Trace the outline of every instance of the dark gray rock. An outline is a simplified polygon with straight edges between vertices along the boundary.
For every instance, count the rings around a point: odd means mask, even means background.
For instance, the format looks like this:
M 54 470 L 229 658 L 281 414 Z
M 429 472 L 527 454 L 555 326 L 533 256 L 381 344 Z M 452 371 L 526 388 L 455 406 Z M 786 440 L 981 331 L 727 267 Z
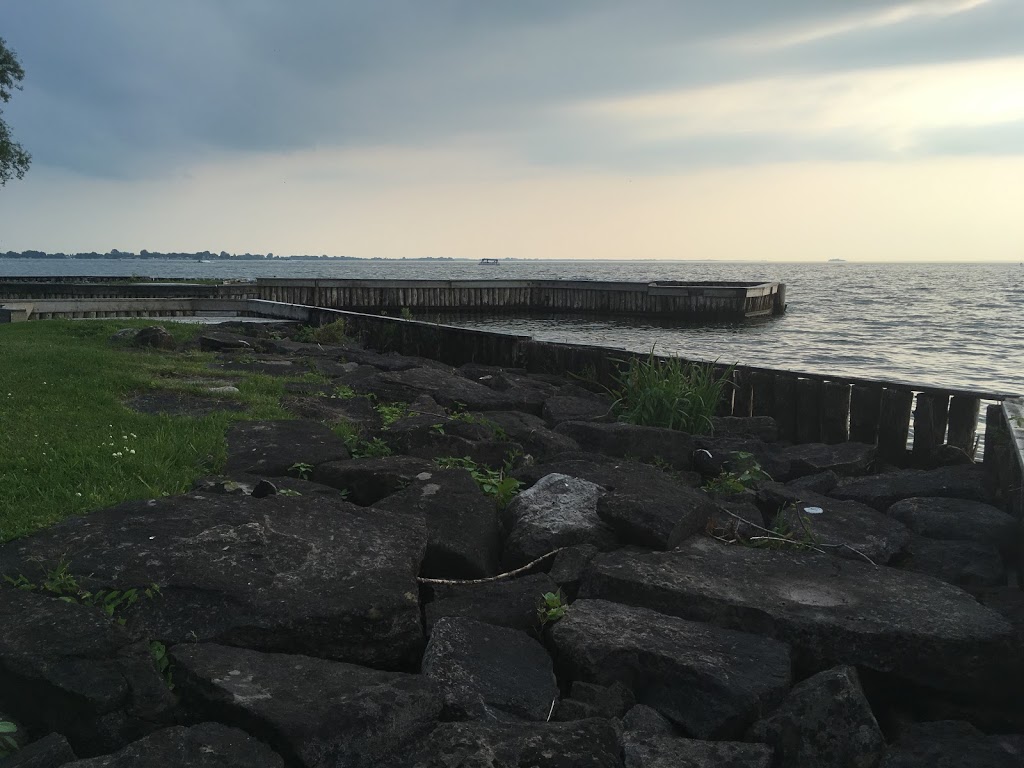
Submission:
M 394 749 L 425 735 L 436 723 L 443 707 L 430 681 L 421 676 L 375 670 L 349 664 L 289 654 L 272 654 L 208 644 L 183 644 L 170 649 L 177 684 L 190 707 L 207 717 L 260 734 L 283 756 L 307 766 L 375 766 Z
M 645 461 L 659 460 L 676 469 L 689 469 L 691 455 L 694 449 L 694 438 L 689 434 L 676 430 L 618 422 L 612 423 L 601 423 L 586 421 L 567 421 L 558 424 L 554 431 L 570 438 L 588 450 L 610 456 Z
M 751 438 L 766 442 L 774 442 L 778 440 L 778 427 L 774 418 L 768 416 L 740 417 L 730 416 L 724 417 L 712 416 L 710 435 L 721 438 L 728 437 L 736 437 Z
M 429 459 L 452 456 L 469 458 L 479 464 L 500 467 L 510 453 L 522 453 L 522 446 L 505 439 L 497 438 L 493 426 L 473 415 L 467 417 L 473 421 L 428 415 L 414 415 L 395 422 L 383 432 L 382 437 L 394 453 Z
M 759 504 L 776 526 L 788 531 L 797 539 L 827 549 L 829 553 L 841 557 L 856 559 L 868 558 L 876 564 L 886 564 L 910 542 L 911 534 L 902 524 L 866 505 L 851 501 L 841 501 L 803 489 L 795 489 L 777 484 L 764 484 L 758 494 Z M 822 509 L 820 514 L 804 513 L 805 508 Z M 773 517 L 768 509 L 781 510 Z
M 413 483 L 420 474 L 432 474 L 437 471 L 436 465 L 424 459 L 404 456 L 390 456 L 378 458 L 363 458 L 321 464 L 314 469 L 312 478 L 315 482 L 347 491 L 349 500 L 362 506 L 369 506 L 386 497 L 399 491 Z
M 509 567 L 520 566 L 558 548 L 580 544 L 590 544 L 600 549 L 610 549 L 616 544 L 615 535 L 598 517 L 596 507 L 603 490 L 593 483 L 564 475 L 552 474 L 543 478 L 530 488 L 518 494 L 507 507 L 506 514 L 513 524 L 505 544 L 503 563 Z
M 162 326 L 148 326 L 141 329 L 132 337 L 132 342 L 135 346 L 152 348 L 166 350 L 173 350 L 177 348 L 177 344 L 172 335 Z
M 670 482 L 649 485 L 642 493 L 639 489 L 630 489 L 631 492 L 615 491 L 602 496 L 597 503 L 598 517 L 614 530 L 621 542 L 662 549 L 668 549 L 705 528 L 716 509 L 714 502 L 703 491 Z
M 348 459 L 349 453 L 344 442 L 325 425 L 303 420 L 240 422 L 229 428 L 227 435 L 228 453 L 225 473 L 245 473 L 267 476 L 289 476 L 301 477 L 310 471 L 304 467 L 311 468 L 326 462 Z
M 626 732 L 623 737 L 624 768 L 772 768 L 773 750 L 766 745 L 719 741 L 702 741 L 669 736 Z
M 1007 574 L 1001 555 L 993 545 L 971 541 L 944 541 L 916 535 L 906 548 L 906 556 L 897 564 L 900 568 L 925 574 L 968 590 L 1006 584 Z
M 778 709 L 768 717 L 757 722 L 747 733 L 747 740 L 769 744 L 774 747 L 783 765 L 793 768 L 875 768 L 885 751 L 885 740 L 863 691 L 854 667 L 837 667 L 817 674 L 795 686 Z
M 429 395 L 438 403 L 448 408 L 455 407 L 471 411 L 504 410 L 533 410 L 536 414 L 536 407 L 526 398 L 518 396 L 516 391 L 498 392 L 447 370 L 434 367 L 417 367 L 404 370 L 383 371 L 353 383 L 353 387 L 360 392 L 372 394 L 386 402 L 410 402 L 423 394 Z
M 586 396 L 560 394 L 549 398 L 544 402 L 541 414 L 547 423 L 552 426 L 571 421 L 575 422 L 596 421 L 610 422 L 614 419 L 611 409 L 611 399 L 594 395 Z
M 224 331 L 207 331 L 200 335 L 198 339 L 199 348 L 205 351 L 250 350 L 257 346 L 258 341 L 252 338 Z
M 767 636 L 790 643 L 798 669 L 810 673 L 841 664 L 856 665 L 899 676 L 941 690 L 958 691 L 986 697 L 1021 684 L 1020 665 L 1005 658 L 1012 635 L 1009 624 L 955 587 L 919 574 L 803 551 L 769 550 L 727 545 L 702 537 L 688 540 L 675 551 L 647 553 L 620 551 L 598 555 L 592 562 L 581 586 L 580 598 L 598 598 L 647 607 L 667 614 Z
M 549 474 L 563 474 L 592 482 L 610 491 L 619 491 L 626 493 L 645 490 L 649 487 L 667 484 L 672 486 L 685 485 L 692 487 L 699 484 L 699 479 L 694 476 L 693 482 L 689 482 L 689 473 L 669 473 L 643 463 L 585 452 L 575 452 L 556 455 L 542 462 L 518 468 L 513 474 L 527 486 L 533 485 L 541 478 Z
M 1021 768 L 1022 756 L 1012 742 L 1005 742 L 999 737 L 986 735 L 967 723 L 954 721 L 938 721 L 914 724 L 889 751 L 881 763 L 879 768 Z
M 539 573 L 517 578 L 472 584 L 431 584 L 432 600 L 425 606 L 425 620 L 429 631 L 444 616 L 466 617 L 489 623 L 535 633 L 539 628 L 538 609 L 543 594 L 556 591 L 558 587 L 546 573 Z
M 839 484 L 839 477 L 834 471 L 829 470 L 822 472 L 803 476 L 790 481 L 786 483 L 786 486 L 796 491 L 806 490 L 821 494 L 828 494 Z
M 783 455 L 791 462 L 791 477 L 797 478 L 829 471 L 841 477 L 849 477 L 863 475 L 875 459 L 876 446 L 853 442 L 834 444 L 809 443 L 790 446 L 783 450 Z
M 297 360 L 270 355 L 253 356 L 249 354 L 237 355 L 231 352 L 222 352 L 218 357 L 221 362 L 216 363 L 212 367 L 217 369 L 230 371 L 254 373 L 272 376 L 297 376 L 309 372 L 305 365 L 300 365 Z
M 433 626 L 422 664 L 422 675 L 435 684 L 446 707 L 458 719 L 500 720 L 511 718 L 544 722 L 558 693 L 550 656 L 539 643 L 521 631 L 464 618 L 442 618 Z
M 147 643 L 109 619 L 100 609 L 17 589 L 0 587 L 0 704 L 31 733 L 62 732 L 80 754 L 95 754 L 115 749 L 146 733 L 169 718 L 174 701 L 153 663 Z M 2 568 L 4 574 L 33 573 L 27 566 L 19 569 Z
M 162 596 L 135 604 L 126 614 L 128 624 L 170 644 L 195 639 L 273 651 L 284 650 L 390 668 L 416 665 L 423 644 L 416 578 L 425 548 L 425 525 L 420 515 L 388 514 L 321 497 L 289 497 L 277 495 L 258 500 L 248 496 L 190 495 L 132 502 L 66 520 L 46 530 L 0 547 L 0 574 L 27 572 L 33 558 L 52 564 L 65 557 L 86 588 L 129 588 L 160 584 Z
M 177 768 L 283 768 L 284 764 L 280 756 L 263 743 L 251 737 L 241 730 L 216 723 L 202 723 L 191 727 L 176 727 L 166 728 L 130 744 L 116 753 L 65 764 L 64 768 Z
M 554 557 L 549 573 L 550 578 L 555 582 L 570 599 L 574 599 L 582 576 L 591 559 L 600 551 L 592 545 L 577 545 L 563 550 Z
M 643 704 L 636 704 L 628 710 L 622 719 L 623 729 L 627 733 L 671 736 L 675 735 L 675 728 L 670 721 L 653 708 Z
M 443 723 L 415 747 L 397 754 L 380 768 L 525 768 L 622 768 L 619 730 L 612 720 L 593 719 L 565 723 Z
M 915 533 L 934 539 L 971 541 L 993 545 L 1008 555 L 1016 548 L 1018 523 L 1012 516 L 993 506 L 979 502 L 953 498 L 926 498 L 914 497 L 897 502 L 887 509 L 886 514 L 902 523 Z
M 951 497 L 988 503 L 992 500 L 990 482 L 983 467 L 974 465 L 942 468 L 924 471 L 916 470 L 901 470 L 842 481 L 830 494 L 836 498 L 861 502 L 884 512 L 897 501 L 914 497 Z
M 380 415 L 369 398 L 361 397 L 334 397 L 329 394 L 318 394 L 321 392 L 330 391 L 332 387 L 328 386 L 318 390 L 316 394 L 303 396 L 291 395 L 282 398 L 282 407 L 288 411 L 303 419 L 334 424 L 340 422 L 349 422 L 358 429 L 368 432 L 379 428 L 381 424 Z
M 165 414 L 195 418 L 200 418 L 218 412 L 241 412 L 247 410 L 244 403 L 216 396 L 207 396 L 190 393 L 167 390 L 156 390 L 135 395 L 124 402 L 127 407 L 140 413 L 153 414 Z
M 932 469 L 940 467 L 974 464 L 974 458 L 960 447 L 944 444 L 939 446 L 929 454 L 926 460 L 926 468 Z
M 577 600 L 550 631 L 558 668 L 565 677 L 607 685 L 618 681 L 633 689 L 638 701 L 652 706 L 683 729 L 689 735 L 700 738 L 723 738 L 737 734 L 782 699 L 790 685 L 790 656 L 785 644 L 697 622 L 693 622 L 635 607 L 599 600 Z
M 467 469 L 451 469 L 420 473 L 405 489 L 383 499 L 374 505 L 375 509 L 418 513 L 425 518 L 427 530 L 427 548 L 420 575 L 431 578 L 474 579 L 497 574 L 501 550 L 501 526 L 494 499 L 483 493 Z
M 521 445 L 524 451 L 538 459 L 543 459 L 560 453 L 580 450 L 579 445 L 571 438 L 548 429 L 546 422 L 538 416 L 516 411 L 488 411 L 479 414 L 492 422 L 512 440 Z
M 631 688 L 620 682 L 615 682 L 610 685 L 601 685 L 577 680 L 572 682 L 568 697 L 562 699 L 554 711 L 552 719 L 558 721 L 580 720 L 593 717 L 610 718 L 621 718 L 631 709 L 636 706 L 636 698 Z
M 24 746 L 10 756 L 5 759 L 0 759 L 0 764 L 5 768 L 58 768 L 78 758 L 63 735 L 51 733 L 43 738 Z

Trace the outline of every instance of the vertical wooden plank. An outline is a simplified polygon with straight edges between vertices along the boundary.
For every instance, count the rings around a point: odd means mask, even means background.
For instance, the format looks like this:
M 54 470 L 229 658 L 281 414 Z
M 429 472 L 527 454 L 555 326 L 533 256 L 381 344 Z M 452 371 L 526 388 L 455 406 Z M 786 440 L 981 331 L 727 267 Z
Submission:
M 879 419 L 882 389 L 881 385 L 855 384 L 852 388 L 850 410 L 850 440 L 871 445 L 875 444 L 878 438 Z
M 983 463 L 990 467 L 994 466 L 1001 447 L 1000 443 L 1005 441 L 1007 429 L 1001 406 L 997 404 L 989 404 L 986 409 L 986 414 L 984 444 L 984 454 Z
M 763 372 L 754 372 L 750 374 L 752 397 L 752 416 L 774 416 L 775 410 L 774 384 L 776 376 Z
M 884 388 L 881 394 L 879 414 L 878 443 L 878 456 L 885 461 L 898 465 L 905 465 L 907 457 L 907 449 L 913 394 L 912 390 Z
M 726 417 L 732 415 L 736 388 L 737 373 L 735 370 L 729 376 L 728 383 L 724 389 L 722 397 L 717 406 L 714 415 Z M 720 376 L 724 375 L 725 369 L 720 366 L 716 366 L 715 375 Z
M 795 442 L 797 437 L 796 380 L 791 374 L 777 374 L 774 379 L 774 400 L 775 406 L 774 417 L 778 426 L 780 439 L 789 442 Z
M 748 417 L 752 415 L 752 406 L 753 402 L 751 385 L 750 374 L 743 371 L 738 370 L 734 372 L 733 380 L 735 387 L 733 402 L 733 415 L 740 417 Z
M 963 450 L 972 457 L 975 455 L 975 445 L 977 426 L 980 409 L 980 399 L 961 395 L 954 395 L 950 400 L 948 416 L 948 426 L 947 443 Z
M 821 440 L 827 444 L 833 444 L 847 442 L 850 436 L 849 423 L 851 400 L 851 386 L 842 382 L 825 382 L 822 387 L 821 396 Z
M 916 464 L 924 465 L 935 450 L 943 443 L 948 409 L 949 396 L 922 392 L 917 394 L 914 415 L 913 459 Z
M 821 441 L 821 382 L 813 379 L 799 378 L 796 383 L 797 409 L 797 443 L 815 443 Z

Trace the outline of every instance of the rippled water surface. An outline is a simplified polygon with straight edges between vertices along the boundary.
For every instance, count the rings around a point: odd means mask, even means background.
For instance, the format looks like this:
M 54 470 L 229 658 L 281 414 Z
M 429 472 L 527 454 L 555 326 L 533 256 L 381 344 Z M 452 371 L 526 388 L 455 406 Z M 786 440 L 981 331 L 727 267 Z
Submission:
M 444 319 L 461 325 L 526 334 L 540 339 L 610 346 L 647 352 L 653 345 L 659 353 L 677 353 L 687 357 L 807 371 L 894 379 L 945 386 L 959 386 L 1006 392 L 1024 392 L 1024 266 L 1016 264 L 725 263 L 664 262 L 504 261 L 497 267 L 462 261 L 216 262 L 210 263 L 146 260 L 0 260 L 0 275 L 82 274 L 212 278 L 281 277 L 447 279 L 582 279 L 635 281 L 674 280 L 776 280 L 787 283 L 788 312 L 783 317 L 757 324 L 701 326 L 661 325 L 619 318 L 471 316 Z

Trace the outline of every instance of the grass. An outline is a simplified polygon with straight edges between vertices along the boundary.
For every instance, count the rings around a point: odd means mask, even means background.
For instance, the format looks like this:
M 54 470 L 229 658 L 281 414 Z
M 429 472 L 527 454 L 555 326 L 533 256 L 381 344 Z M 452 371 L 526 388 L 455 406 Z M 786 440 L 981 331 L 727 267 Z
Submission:
M 730 383 L 731 367 L 719 376 L 713 364 L 691 363 L 674 358 L 658 359 L 652 350 L 648 358 L 632 358 L 616 377 L 616 386 L 612 391 L 615 401 L 612 408 L 621 420 L 639 425 L 665 427 L 699 435 L 712 431 L 711 418 Z
M 224 374 L 209 368 L 213 353 L 148 351 L 110 343 L 109 338 L 116 330 L 153 324 L 144 320 L 105 321 L 43 321 L 0 326 L 0 425 L 0 542 L 19 537 L 68 517 L 129 500 L 176 494 L 188 490 L 196 478 L 220 470 L 226 457 L 225 432 L 235 420 L 291 418 L 279 405 L 287 378 L 232 372 L 230 381 L 241 391 L 228 397 L 246 404 L 245 412 L 219 412 L 200 418 L 136 413 L 122 404 L 133 394 L 153 390 L 203 391 L 203 386 L 187 383 L 190 376 L 214 381 Z M 162 323 L 181 343 L 203 331 L 200 325 Z

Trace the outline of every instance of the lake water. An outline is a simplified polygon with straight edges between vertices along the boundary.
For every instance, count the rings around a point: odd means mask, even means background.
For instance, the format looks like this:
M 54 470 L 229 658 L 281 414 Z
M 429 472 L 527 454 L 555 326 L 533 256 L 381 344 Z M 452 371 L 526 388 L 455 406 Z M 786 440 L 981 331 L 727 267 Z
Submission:
M 297 278 L 447 279 L 581 279 L 635 281 L 674 280 L 780 281 L 787 284 L 788 312 L 782 317 L 757 324 L 673 326 L 607 317 L 518 317 L 505 315 L 445 317 L 445 322 L 530 335 L 539 339 L 599 345 L 679 355 L 692 358 L 814 372 L 894 379 L 916 383 L 1024 393 L 1024 266 L 1016 264 L 937 264 L 577 261 L 503 261 L 497 266 L 481 266 L 474 262 L 397 260 L 194 262 L 170 260 L 42 260 L 0 259 L 0 275 L 135 275 L 155 277 L 230 278 L 284 277 Z

